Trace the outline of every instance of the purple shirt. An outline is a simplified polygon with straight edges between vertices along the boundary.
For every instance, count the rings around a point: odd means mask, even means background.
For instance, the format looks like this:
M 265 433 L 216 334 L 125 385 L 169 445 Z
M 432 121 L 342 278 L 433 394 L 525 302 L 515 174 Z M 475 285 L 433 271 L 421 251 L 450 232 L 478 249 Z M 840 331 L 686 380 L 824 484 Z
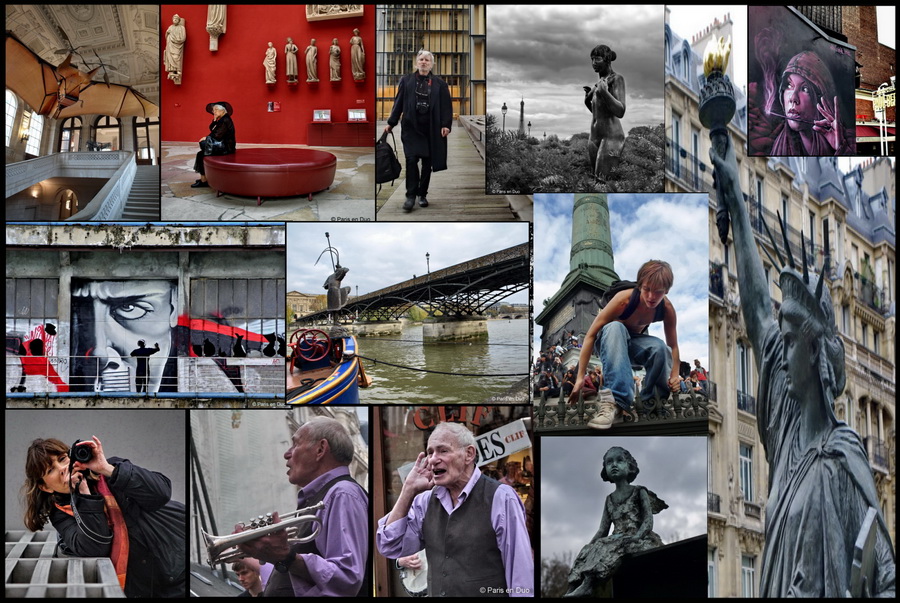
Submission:
M 301 554 L 312 579 L 310 583 L 288 572 L 296 596 L 355 596 L 363 583 L 368 551 L 368 499 L 361 487 L 351 481 L 342 481 L 333 485 L 323 500 L 325 507 L 317 513 L 322 522 L 322 527 L 314 542 L 322 555 Z M 349 475 L 349 467 L 343 466 L 332 470 L 314 479 L 298 493 L 298 504 L 300 508 L 307 506 L 304 501 L 308 500 L 323 486 L 338 476 Z
M 511 487 L 501 484 L 497 489 L 492 502 L 491 519 L 504 567 L 509 596 L 534 597 L 534 566 L 530 541 L 526 526 L 524 505 Z M 376 535 L 376 545 L 380 553 L 386 557 L 394 559 L 413 554 L 423 549 L 422 526 L 432 492 L 449 515 L 464 504 L 482 474 L 476 467 L 473 474 L 460 494 L 454 508 L 448 488 L 438 485 L 431 490 L 418 494 L 414 499 L 407 516 L 386 526 L 387 516 L 379 520 Z

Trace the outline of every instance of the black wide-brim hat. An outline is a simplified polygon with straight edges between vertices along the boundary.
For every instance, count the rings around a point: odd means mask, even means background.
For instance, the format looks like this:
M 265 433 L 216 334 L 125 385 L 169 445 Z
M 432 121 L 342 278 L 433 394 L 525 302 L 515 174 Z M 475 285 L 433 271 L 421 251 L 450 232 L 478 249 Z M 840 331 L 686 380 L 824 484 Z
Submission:
M 206 105 L 206 111 L 211 114 L 213 113 L 213 107 L 216 105 L 222 105 L 226 110 L 226 114 L 230 116 L 233 112 L 232 106 L 228 102 L 222 101 L 210 103 Z

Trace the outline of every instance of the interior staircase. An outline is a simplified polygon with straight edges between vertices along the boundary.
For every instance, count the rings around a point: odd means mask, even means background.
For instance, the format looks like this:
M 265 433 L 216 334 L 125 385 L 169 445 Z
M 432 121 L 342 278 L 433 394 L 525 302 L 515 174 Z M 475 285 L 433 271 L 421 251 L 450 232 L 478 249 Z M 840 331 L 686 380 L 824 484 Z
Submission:
M 160 221 L 160 165 L 138 165 L 136 175 L 124 207 L 121 221 Z

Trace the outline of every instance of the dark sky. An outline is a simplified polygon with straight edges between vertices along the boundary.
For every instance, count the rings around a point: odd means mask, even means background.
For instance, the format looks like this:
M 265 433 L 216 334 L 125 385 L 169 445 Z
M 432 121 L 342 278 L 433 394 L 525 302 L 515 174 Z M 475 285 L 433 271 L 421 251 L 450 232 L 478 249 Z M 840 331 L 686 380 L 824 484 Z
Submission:
M 603 454 L 612 446 L 620 446 L 630 451 L 639 465 L 640 472 L 633 484 L 647 487 L 668 504 L 669 508 L 654 516 L 654 530 L 666 544 L 706 533 L 707 511 L 707 437 L 611 437 L 599 435 L 586 437 L 546 436 L 541 437 L 538 481 L 541 513 L 541 558 L 550 559 L 556 554 L 571 552 L 571 561 L 598 530 L 606 497 L 616 488 L 613 484 L 600 478 Z
M 487 9 L 487 39 L 488 113 L 497 115 L 499 126 L 502 119 L 500 109 L 503 103 L 507 103 L 506 129 L 518 128 L 521 97 L 525 98 L 525 120 L 533 122 L 532 135 L 555 134 L 563 138 L 589 130 L 591 115 L 584 105 L 582 85 L 592 86 L 598 79 L 591 66 L 590 51 L 597 44 L 607 44 L 618 56 L 611 66 L 626 79 L 626 114 L 622 120 L 626 133 L 636 125 L 659 125 L 664 122 L 663 69 L 663 6 L 511 6 L 489 5 Z

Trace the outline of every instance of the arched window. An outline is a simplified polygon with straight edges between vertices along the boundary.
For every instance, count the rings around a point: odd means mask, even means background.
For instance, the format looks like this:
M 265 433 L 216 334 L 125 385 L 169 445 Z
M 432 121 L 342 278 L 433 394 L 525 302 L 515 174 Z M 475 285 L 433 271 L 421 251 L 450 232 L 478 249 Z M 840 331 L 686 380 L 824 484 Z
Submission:
M 134 122 L 134 131 L 137 150 L 137 163 L 145 165 L 159 165 L 158 155 L 159 151 L 159 122 L 158 118 L 137 117 Z
M 40 152 L 40 146 L 42 135 L 44 121 L 43 117 L 32 111 L 28 133 L 29 138 L 26 147 L 26 154 L 37 156 Z
M 59 152 L 75 152 L 79 151 L 80 133 L 82 126 L 82 121 L 80 117 L 75 116 L 66 119 L 62 124 L 59 148 Z
M 13 125 L 17 111 L 18 106 L 18 102 L 14 93 L 7 89 L 6 92 L 6 146 L 9 147 L 12 141 L 12 137 Z
M 92 126 L 93 150 L 119 150 L 121 138 L 119 119 L 109 116 L 99 116 Z

